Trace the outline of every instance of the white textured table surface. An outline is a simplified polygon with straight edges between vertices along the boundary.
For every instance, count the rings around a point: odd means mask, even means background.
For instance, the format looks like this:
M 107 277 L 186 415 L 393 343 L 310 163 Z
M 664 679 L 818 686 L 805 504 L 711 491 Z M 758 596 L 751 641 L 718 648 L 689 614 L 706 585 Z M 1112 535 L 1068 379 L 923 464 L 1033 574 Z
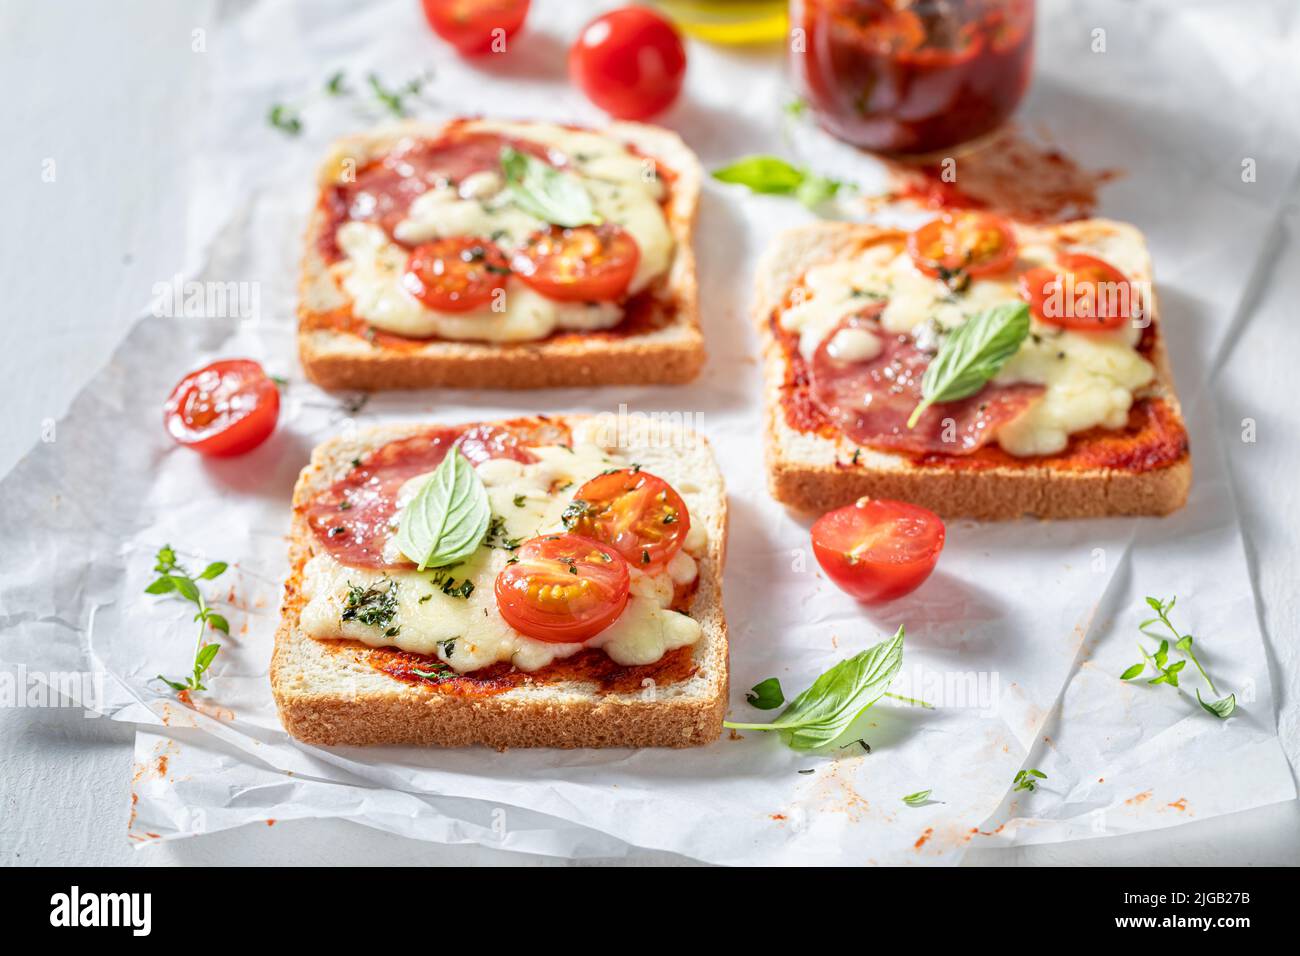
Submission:
M 120 0 L 109 14 L 92 2 L 50 4 L 28 0 L 0 8 L 0 79 L 13 94 L 0 109 L 0 172 L 7 187 L 0 237 L 0 283 L 8 292 L 4 318 L 8 347 L 0 351 L 0 474 L 10 469 L 103 361 L 148 300 L 153 283 L 168 280 L 181 264 L 184 194 L 194 121 L 201 101 L 205 53 L 192 51 L 193 31 L 206 26 L 206 5 L 149 0 Z M 75 710 L 8 708 L 0 717 L 0 864 L 429 864 L 547 862 L 488 849 L 423 844 L 337 821 L 310 821 L 241 829 L 136 851 L 125 839 L 133 728 L 83 717 Z M 1300 344 L 1295 302 L 1300 302 L 1300 184 L 1296 180 L 1276 213 L 1277 254 L 1261 271 L 1238 323 L 1240 332 L 1216 379 L 1229 455 L 1269 650 L 1282 739 L 1294 769 L 1300 762 L 1300 562 L 1295 544 L 1300 510 L 1300 443 L 1295 442 L 1294 384 Z M 970 864 L 1294 864 L 1300 861 L 1300 805 L 1290 803 L 1131 837 L 1007 850 L 973 851 Z M 1238 433 L 1244 417 L 1257 421 L 1258 441 L 1243 445 Z M 1300 126 L 1300 105 L 1278 105 Z M 55 181 L 43 181 L 52 161 Z M 1189 118 L 1204 105 L 1188 103 Z

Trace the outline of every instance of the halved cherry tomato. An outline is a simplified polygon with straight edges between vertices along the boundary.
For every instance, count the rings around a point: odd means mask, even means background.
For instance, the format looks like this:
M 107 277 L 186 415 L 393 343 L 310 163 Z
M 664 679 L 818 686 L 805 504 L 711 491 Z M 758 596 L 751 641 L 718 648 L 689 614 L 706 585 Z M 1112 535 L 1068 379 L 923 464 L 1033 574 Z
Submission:
M 946 213 L 913 231 L 907 241 L 908 250 L 918 269 L 951 284 L 964 282 L 968 277 L 1007 271 L 1015 262 L 1017 246 L 1010 224 L 1000 217 L 984 212 L 961 211 Z
M 644 7 L 630 6 L 611 11 L 589 22 L 569 51 L 569 71 L 572 80 L 596 106 L 617 118 L 633 120 L 644 119 L 667 108 L 676 98 L 682 85 L 686 68 L 686 55 L 678 32 L 668 19 Z
M 607 301 L 619 299 L 625 294 L 637 267 L 640 253 L 636 242 L 629 233 L 617 225 L 607 223 L 599 226 L 584 226 L 571 228 L 553 227 L 532 237 L 527 246 L 515 254 L 512 264 L 520 279 L 548 298 L 566 301 Z
M 860 601 L 869 604 L 884 603 L 908 594 L 922 584 L 933 570 L 945 542 L 945 528 L 941 518 L 927 509 L 900 501 L 861 498 L 854 504 L 828 512 L 815 522 L 811 531 L 814 553 L 820 565 L 837 586 Z
M 488 52 L 497 38 L 506 39 L 515 34 L 522 25 L 529 10 L 529 0 L 422 0 L 425 17 L 434 31 L 463 55 L 470 56 Z
M 411 252 L 402 281 L 405 289 L 433 310 L 459 312 L 473 310 L 489 303 L 496 292 L 505 286 L 510 270 L 504 253 L 490 240 L 467 237 L 440 239 L 419 245 Z
M 604 544 L 573 534 L 559 534 L 535 538 L 523 544 L 515 554 L 517 561 L 508 565 L 497 575 L 495 593 L 500 613 L 509 625 L 526 636 L 551 643 L 576 643 L 590 639 L 614 622 L 622 612 L 628 600 L 630 579 L 627 564 L 615 550 Z
M 647 573 L 653 573 L 663 568 L 680 549 L 690 528 L 690 518 L 686 506 L 676 491 L 663 479 L 639 469 L 623 469 L 598 476 L 585 483 L 578 491 L 564 515 L 565 529 L 611 545 L 634 567 Z
M 1086 254 L 1067 254 L 1060 258 L 1061 269 L 1057 271 L 1041 267 L 1028 270 L 1019 279 L 1019 293 L 1030 306 L 1033 313 L 1043 322 L 1076 330 L 1111 330 L 1121 327 L 1125 321 L 1141 313 L 1142 308 L 1136 288 L 1123 274 L 1105 261 Z
M 188 375 L 176 385 L 165 404 L 164 424 L 169 434 L 178 443 L 210 456 L 234 456 L 250 450 L 263 442 L 275 428 L 279 410 L 279 390 L 257 362 L 249 360 L 223 360 L 211 364 Z

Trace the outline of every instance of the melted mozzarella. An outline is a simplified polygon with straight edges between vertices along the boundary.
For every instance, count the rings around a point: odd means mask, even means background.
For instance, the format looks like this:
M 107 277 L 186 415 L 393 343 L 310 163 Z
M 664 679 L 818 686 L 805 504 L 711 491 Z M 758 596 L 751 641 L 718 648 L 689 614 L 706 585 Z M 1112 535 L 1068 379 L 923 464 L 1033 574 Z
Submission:
M 561 302 L 544 297 L 511 276 L 498 300 L 480 309 L 463 312 L 445 312 L 429 309 L 402 287 L 401 280 L 409 253 L 389 240 L 381 228 L 366 222 L 347 222 L 338 229 L 338 243 L 348 260 L 335 266 L 346 292 L 352 299 L 354 313 L 374 327 L 410 337 L 438 336 L 446 339 L 497 342 L 529 341 L 543 338 L 557 330 L 598 330 L 612 327 L 622 320 L 622 309 L 615 303 Z
M 316 639 L 350 638 L 375 646 L 394 646 L 410 652 L 436 656 L 460 673 L 507 661 L 524 671 L 533 671 L 588 647 L 599 647 L 622 665 L 648 664 L 660 659 L 668 650 L 696 643 L 702 632 L 695 620 L 670 609 L 676 586 L 689 585 L 699 573 L 693 554 L 701 554 L 708 540 L 704 526 L 693 522 L 683 547 L 663 571 L 649 576 L 631 567 L 630 598 L 622 614 L 611 626 L 584 644 L 556 644 L 534 640 L 510 628 L 497 609 L 494 591 L 495 578 L 507 565 L 513 551 L 498 547 L 481 546 L 468 560 L 452 568 L 435 571 L 358 569 L 344 566 L 325 552 L 312 557 L 305 567 L 303 588 L 308 601 L 299 620 L 305 634 Z M 574 447 L 550 446 L 529 449 L 540 460 L 529 464 L 497 458 L 477 465 L 495 515 L 502 519 L 503 529 L 496 542 L 563 530 L 561 516 L 578 486 L 608 468 L 627 466 L 619 454 L 575 439 Z M 395 615 L 381 627 L 341 619 L 350 588 L 395 588 Z M 400 512 L 428 476 L 416 476 L 400 488 L 394 527 L 400 522 Z M 454 588 L 469 580 L 474 588 L 467 598 L 445 592 L 440 582 L 450 579 Z M 397 560 L 396 544 L 390 540 L 385 559 Z
M 407 336 L 500 342 L 537 340 L 560 330 L 596 330 L 612 327 L 622 319 L 622 309 L 614 303 L 561 302 L 545 298 L 514 278 L 509 279 L 502 300 L 471 312 L 449 313 L 430 309 L 401 287 L 407 253 L 374 225 L 352 221 L 339 226 L 336 239 L 347 260 L 333 267 L 352 300 L 355 314 L 373 326 Z M 675 247 L 660 201 L 664 191 L 650 160 L 632 153 L 623 143 L 605 135 L 548 125 L 476 122 L 469 127 L 537 142 L 563 153 L 569 161 L 564 173 L 577 177 L 591 197 L 594 209 L 605 220 L 622 226 L 636 242 L 640 257 L 628 291 L 635 295 L 669 270 Z M 418 196 L 394 231 L 395 238 L 408 245 L 454 236 L 489 237 L 508 253 L 523 246 L 531 235 L 549 226 L 513 205 L 499 173 L 487 170 L 469 176 L 459 184 L 442 184 Z
M 917 270 L 906 252 L 886 243 L 870 246 L 857 257 L 816 266 L 805 275 L 806 298 L 778 316 L 782 327 L 799 334 L 799 350 L 808 358 L 843 319 L 877 300 L 888 299 L 879 320 L 887 332 L 912 335 L 920 347 L 933 347 L 936 329 L 952 330 L 970 316 L 1002 302 L 1020 302 L 1015 275 L 1035 266 L 1054 266 L 1061 248 L 1030 238 L 1020 244 L 1015 274 L 974 279 L 964 293 L 955 294 L 940 281 Z M 1078 332 L 1032 320 L 1030 336 L 994 379 L 997 384 L 1030 383 L 1044 386 L 1044 393 L 1022 417 L 999 428 L 996 441 L 1009 454 L 1025 456 L 1060 453 L 1071 435 L 1094 427 L 1117 428 L 1124 426 L 1135 392 L 1154 380 L 1155 368 L 1135 350 L 1142 331 L 1130 323 L 1112 332 Z M 1089 230 L 1082 225 L 1067 235 L 1067 251 L 1087 252 L 1105 259 L 1130 276 L 1148 276 L 1149 262 L 1137 231 L 1110 227 Z M 834 350 L 843 345 L 843 361 L 867 361 L 879 353 L 848 340 L 841 343 L 842 330 L 829 346 Z

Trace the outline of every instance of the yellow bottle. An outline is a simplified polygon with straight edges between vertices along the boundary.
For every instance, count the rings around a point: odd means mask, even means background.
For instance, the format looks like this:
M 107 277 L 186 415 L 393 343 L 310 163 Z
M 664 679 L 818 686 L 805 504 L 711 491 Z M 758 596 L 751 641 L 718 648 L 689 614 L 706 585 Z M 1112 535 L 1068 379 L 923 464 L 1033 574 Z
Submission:
M 657 6 L 685 33 L 707 42 L 726 44 L 743 44 L 772 42 L 783 38 L 787 31 L 787 0 L 657 0 Z

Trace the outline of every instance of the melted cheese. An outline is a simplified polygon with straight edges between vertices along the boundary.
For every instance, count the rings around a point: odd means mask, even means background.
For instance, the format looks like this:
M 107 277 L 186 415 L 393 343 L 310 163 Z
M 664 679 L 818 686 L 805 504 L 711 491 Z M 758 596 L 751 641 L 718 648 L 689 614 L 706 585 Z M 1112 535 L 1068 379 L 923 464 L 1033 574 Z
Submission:
M 623 310 L 615 303 L 560 302 L 543 297 L 515 278 L 508 280 L 502 301 L 470 312 L 452 313 L 431 310 L 401 287 L 407 253 L 374 225 L 349 221 L 340 226 L 335 237 L 347 260 L 332 267 L 352 300 L 355 314 L 375 327 L 406 336 L 501 342 L 537 340 L 560 330 L 599 330 L 617 325 Z M 669 270 L 675 247 L 660 201 L 664 191 L 650 161 L 631 152 L 621 141 L 600 134 L 548 125 L 475 122 L 471 128 L 537 142 L 561 152 L 570 161 L 564 172 L 577 177 L 590 195 L 596 212 L 605 220 L 622 226 L 638 244 L 638 265 L 628 289 L 634 295 Z M 491 238 L 508 253 L 524 245 L 530 236 L 548 226 L 510 202 L 502 176 L 487 169 L 456 184 L 442 184 L 418 196 L 393 234 L 408 246 L 438 238 L 466 236 Z
M 814 267 L 805 276 L 806 298 L 778 316 L 783 328 L 798 333 L 800 352 L 808 358 L 843 319 L 875 301 L 888 300 L 879 320 L 887 332 L 912 335 L 919 348 L 934 350 L 938 332 L 951 330 L 972 315 L 1002 302 L 1020 302 L 1015 276 L 1031 267 L 1054 266 L 1063 248 L 1022 237 L 1015 273 L 974 280 L 963 294 L 953 293 L 940 281 L 917 270 L 906 252 L 886 242 L 866 248 L 859 256 Z M 994 379 L 997 384 L 1030 383 L 1044 386 L 1044 393 L 1022 417 L 998 429 L 997 443 L 1011 455 L 1026 456 L 1058 453 L 1066 447 L 1070 435 L 1095 427 L 1116 428 L 1124 426 L 1135 392 L 1154 380 L 1154 367 L 1136 351 L 1142 330 L 1130 323 L 1112 332 L 1078 332 L 1032 320 L 1030 336 Z M 1068 244 L 1068 251 L 1088 252 L 1103 258 L 1132 277 L 1149 275 L 1149 262 L 1137 231 L 1112 228 L 1090 230 L 1078 228 Z M 879 352 L 844 342 L 843 361 L 868 361 Z M 830 347 L 840 347 L 839 334 Z
M 512 629 L 498 613 L 494 592 L 495 577 L 508 564 L 512 551 L 483 545 L 463 564 L 441 571 L 359 569 L 343 566 L 327 553 L 316 554 L 305 566 L 303 589 L 308 600 L 299 622 L 305 634 L 317 639 L 347 638 L 437 657 L 461 673 L 508 661 L 525 672 L 535 670 L 587 647 L 601 647 L 614 661 L 625 666 L 653 663 L 671 649 L 695 643 L 702 635 L 698 621 L 670 609 L 676 585 L 689 585 L 699 573 L 694 555 L 701 554 L 708 540 L 702 524 L 693 522 L 683 548 L 663 571 L 649 576 L 632 567 L 629 601 L 621 616 L 608 628 L 584 644 L 557 644 L 533 640 Z M 563 530 L 561 516 L 578 485 L 609 468 L 627 466 L 620 454 L 576 437 L 573 447 L 551 446 L 530 449 L 540 461 L 528 464 L 497 458 L 477 465 L 494 513 L 504 524 L 496 542 Z M 396 612 L 383 627 L 341 620 L 350 587 L 396 587 Z M 401 510 L 428 476 L 418 476 L 404 484 L 398 496 L 397 526 Z M 455 587 L 468 579 L 474 586 L 468 598 L 446 593 L 438 582 L 450 578 Z M 395 544 L 390 540 L 385 558 L 396 560 Z
M 598 330 L 612 327 L 622 320 L 622 309 L 615 303 L 560 302 L 544 297 L 513 277 L 509 278 L 499 302 L 468 312 L 446 312 L 431 310 L 404 289 L 401 281 L 408 255 L 407 250 L 390 241 L 381 228 L 368 222 L 347 222 L 338 229 L 338 243 L 348 260 L 336 266 L 346 292 L 352 297 L 354 314 L 377 328 L 411 337 L 439 336 L 446 339 L 497 342 L 529 341 L 543 338 L 557 330 Z

